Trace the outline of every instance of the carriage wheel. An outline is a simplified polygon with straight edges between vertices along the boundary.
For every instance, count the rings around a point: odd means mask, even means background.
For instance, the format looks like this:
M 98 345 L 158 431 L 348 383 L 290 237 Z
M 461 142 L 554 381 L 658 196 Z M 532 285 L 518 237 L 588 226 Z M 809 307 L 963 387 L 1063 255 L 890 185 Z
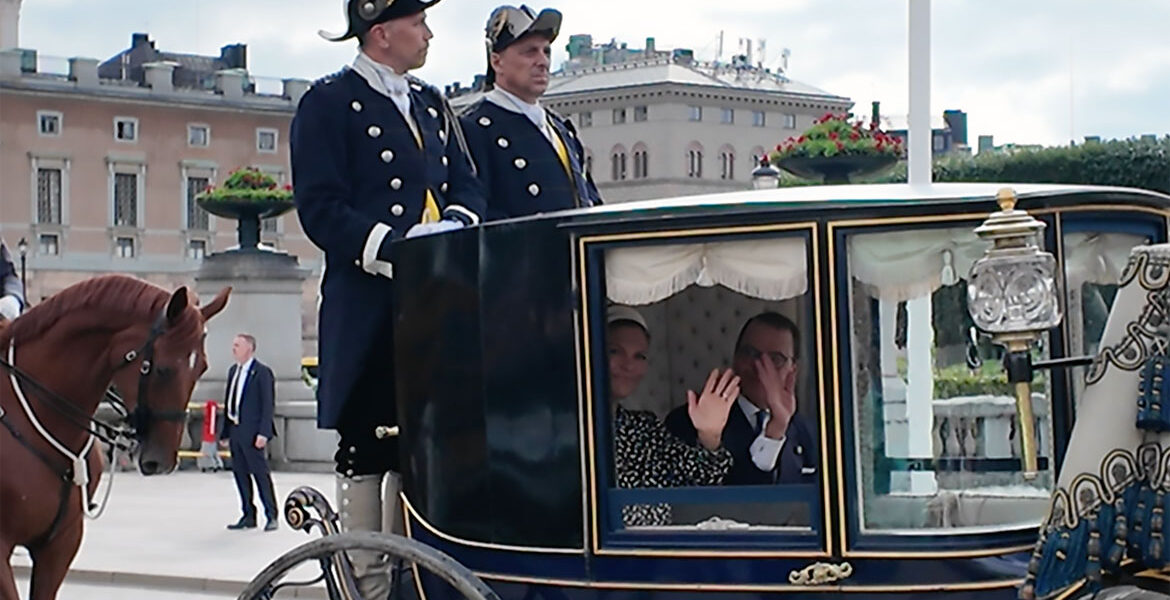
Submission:
M 322 537 L 297 547 L 278 558 L 252 580 L 239 596 L 237 600 L 271 600 L 283 589 L 309 586 L 323 581 L 330 600 L 346 600 L 351 597 L 346 591 L 352 584 L 346 552 L 358 550 L 376 551 L 388 556 L 392 565 L 414 565 L 422 572 L 427 572 L 440 578 L 469 600 L 499 600 L 498 596 L 481 580 L 469 570 L 441 551 L 411 539 L 395 535 L 370 532 L 349 532 Z M 285 581 L 288 575 L 306 563 L 316 563 L 320 568 L 320 575 L 309 581 Z M 398 585 L 402 584 L 403 577 L 398 577 Z

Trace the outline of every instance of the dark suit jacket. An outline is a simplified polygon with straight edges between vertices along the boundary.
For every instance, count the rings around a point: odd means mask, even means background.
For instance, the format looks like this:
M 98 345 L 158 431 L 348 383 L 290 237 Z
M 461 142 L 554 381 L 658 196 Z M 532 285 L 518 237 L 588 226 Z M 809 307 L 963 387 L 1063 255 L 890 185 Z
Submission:
M 776 483 L 790 484 L 815 482 L 818 465 L 815 440 L 808 423 L 797 413 L 790 422 L 786 434 L 786 439 L 773 471 L 762 471 L 754 463 L 750 454 L 750 447 L 756 436 L 753 426 L 737 402 L 731 409 L 722 436 L 722 444 L 732 453 L 733 465 L 724 480 L 724 485 L 754 485 Z M 697 432 L 692 423 L 685 404 L 671 411 L 665 421 L 666 427 L 673 435 L 690 444 L 697 444 Z
M 274 436 L 274 375 L 270 368 L 254 358 L 245 377 L 246 377 L 239 405 L 239 424 L 234 424 L 227 416 L 228 402 L 231 392 L 231 387 L 238 365 L 230 367 L 228 373 L 228 385 L 225 389 L 224 402 L 224 426 L 219 439 L 228 439 L 234 436 L 250 445 L 257 435 L 262 435 L 271 440 Z

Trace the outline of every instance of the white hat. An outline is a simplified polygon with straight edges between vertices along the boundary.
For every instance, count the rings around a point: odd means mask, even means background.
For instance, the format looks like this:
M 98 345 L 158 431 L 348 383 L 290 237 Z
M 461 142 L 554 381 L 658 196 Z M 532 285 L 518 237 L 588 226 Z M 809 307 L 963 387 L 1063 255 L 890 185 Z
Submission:
M 612 324 L 618 321 L 629 321 L 639 325 L 649 336 L 649 330 L 645 320 L 641 314 L 634 308 L 628 306 L 615 304 L 609 306 L 607 310 L 607 325 Z

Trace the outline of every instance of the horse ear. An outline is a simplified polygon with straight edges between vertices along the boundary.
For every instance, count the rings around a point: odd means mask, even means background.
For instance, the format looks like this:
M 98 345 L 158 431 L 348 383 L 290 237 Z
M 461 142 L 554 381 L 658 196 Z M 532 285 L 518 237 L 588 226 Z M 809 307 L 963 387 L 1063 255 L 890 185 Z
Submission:
M 183 285 L 172 294 L 166 308 L 166 318 L 168 322 L 173 324 L 187 307 L 189 302 L 187 288 Z
M 200 308 L 203 318 L 205 322 L 223 310 L 228 300 L 232 288 L 229 286 L 222 289 L 209 304 Z

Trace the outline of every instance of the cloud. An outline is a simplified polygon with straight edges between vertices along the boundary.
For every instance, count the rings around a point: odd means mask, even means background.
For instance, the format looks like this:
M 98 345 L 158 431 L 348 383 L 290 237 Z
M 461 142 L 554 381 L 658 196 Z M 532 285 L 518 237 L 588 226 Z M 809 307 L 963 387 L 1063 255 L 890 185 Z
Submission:
M 952 0 L 932 3 L 932 113 L 952 108 L 968 111 L 970 142 L 979 134 L 994 134 L 997 142 L 1060 144 L 1085 135 L 1125 137 L 1146 132 L 1170 133 L 1170 112 L 1163 108 L 1170 83 L 1170 39 L 1164 35 L 1164 24 L 1170 21 L 1170 3 L 1160 0 L 1132 0 L 1121 5 L 1087 0 Z M 870 101 L 879 100 L 886 115 L 907 112 L 906 0 L 732 0 L 714 3 L 680 0 L 549 0 L 536 5 L 558 8 L 566 15 L 561 38 L 554 47 L 554 64 L 563 61 L 569 34 L 590 33 L 596 41 L 618 40 L 639 48 L 652 36 L 660 48 L 688 47 L 704 60 L 716 57 L 722 31 L 724 58 L 739 50 L 739 39 L 766 40 L 764 63 L 775 68 L 783 48 L 790 48 L 789 73 L 796 80 L 854 99 L 857 113 L 868 116 Z M 258 76 L 316 79 L 353 60 L 354 43 L 329 43 L 316 36 L 319 29 L 338 31 L 344 28 L 341 0 L 189 0 L 185 2 L 36 0 L 22 6 L 21 43 L 48 55 L 109 57 L 128 46 L 132 32 L 149 32 L 159 47 L 170 51 L 218 54 L 221 45 L 247 43 L 251 71 Z M 467 83 L 484 68 L 483 26 L 497 0 L 445 0 L 429 11 L 429 21 L 436 34 L 427 65 L 416 74 L 439 86 L 456 81 Z

